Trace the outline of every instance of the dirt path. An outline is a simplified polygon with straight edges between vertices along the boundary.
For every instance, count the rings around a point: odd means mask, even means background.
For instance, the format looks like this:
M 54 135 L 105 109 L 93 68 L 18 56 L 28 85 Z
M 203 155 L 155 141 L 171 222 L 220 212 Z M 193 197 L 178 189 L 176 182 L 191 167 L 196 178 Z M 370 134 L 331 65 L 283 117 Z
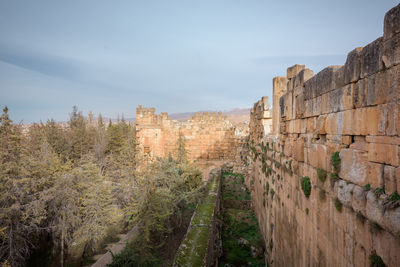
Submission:
M 100 254 L 92 257 L 97 261 L 92 265 L 90 266 L 95 267 L 104 267 L 112 262 L 112 255 L 110 251 L 115 255 L 121 252 L 125 247 L 128 242 L 132 241 L 137 237 L 138 233 L 138 227 L 134 227 L 134 228 L 130 230 L 127 234 L 124 234 L 120 235 L 120 239 L 117 243 L 111 244 L 110 243 L 107 247 L 108 252 L 104 254 Z

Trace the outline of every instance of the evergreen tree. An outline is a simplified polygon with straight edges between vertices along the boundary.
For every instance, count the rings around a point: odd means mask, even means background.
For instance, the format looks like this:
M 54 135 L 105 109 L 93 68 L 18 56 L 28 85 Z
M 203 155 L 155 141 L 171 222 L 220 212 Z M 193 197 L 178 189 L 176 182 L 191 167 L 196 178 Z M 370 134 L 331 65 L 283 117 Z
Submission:
M 176 145 L 176 160 L 180 163 L 186 163 L 188 159 L 188 153 L 186 149 L 186 141 L 184 136 L 182 132 L 179 132 L 179 136 Z
M 88 152 L 90 147 L 90 143 L 88 134 L 86 126 L 86 122 L 81 112 L 79 112 L 77 106 L 74 106 L 71 114 L 70 115 L 69 128 L 70 126 L 70 140 L 72 151 L 71 159 L 74 161 L 79 160 L 82 156 Z
M 74 247 L 73 252 L 79 257 L 87 255 L 98 249 L 106 235 L 109 227 L 118 223 L 122 218 L 122 213 L 114 203 L 110 184 L 101 173 L 99 168 L 93 163 L 93 159 L 89 157 L 80 165 L 81 167 L 73 169 L 73 174 L 77 182 L 79 194 L 79 206 L 80 222 L 79 227 L 74 233 L 73 237 Z
M 65 161 L 70 158 L 71 152 L 72 149 L 71 144 L 68 139 L 67 132 L 57 124 L 53 119 L 50 120 L 48 120 L 45 126 L 45 133 L 46 139 L 48 143 L 52 148 L 55 153 L 56 153 Z
M 30 239 L 37 228 L 35 224 L 42 217 L 39 211 L 37 218 L 33 218 L 30 216 L 33 210 L 34 206 L 30 197 L 27 184 L 29 180 L 26 175 L 27 173 L 24 167 L 25 152 L 20 127 L 12 124 L 12 120 L 8 117 L 8 108 L 5 107 L 0 118 L 0 228 L 5 229 L 5 233 L 7 237 L 0 245 L 0 259 L 5 260 L 13 266 L 19 266 L 24 264 L 26 259 L 29 255 L 32 244 Z
M 51 220 L 50 225 L 52 230 L 54 243 L 58 246 L 60 253 L 60 266 L 64 266 L 64 262 L 67 254 L 67 248 L 72 246 L 73 242 L 73 234 L 79 226 L 80 222 L 79 217 L 79 195 L 80 193 L 77 187 L 74 175 L 70 172 L 57 176 L 54 186 L 47 191 L 46 194 L 48 201 L 49 217 Z
M 107 141 L 108 139 L 106 152 L 107 154 L 114 153 L 119 153 L 123 145 L 124 139 L 123 141 L 124 136 L 123 129 L 120 123 L 109 126 L 107 129 Z

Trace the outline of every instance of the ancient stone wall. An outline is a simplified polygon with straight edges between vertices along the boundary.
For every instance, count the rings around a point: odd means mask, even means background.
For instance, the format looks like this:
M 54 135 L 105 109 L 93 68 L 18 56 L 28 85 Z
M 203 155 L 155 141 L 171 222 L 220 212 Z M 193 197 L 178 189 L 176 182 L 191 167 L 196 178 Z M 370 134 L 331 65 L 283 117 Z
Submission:
M 382 259 L 387 266 L 400 266 L 400 203 L 398 194 L 400 188 L 400 5 L 386 13 L 384 24 L 384 36 L 364 47 L 355 49 L 349 53 L 344 66 L 329 66 L 315 75 L 302 64 L 288 68 L 286 77 L 276 77 L 273 82 L 273 98 L 272 127 L 265 114 L 265 98 L 256 103 L 251 113 L 249 166 L 246 183 L 252 190 L 252 199 L 267 246 L 270 266 L 369 266 L 371 261 Z
M 142 151 L 153 157 L 160 157 L 164 158 L 170 155 L 174 156 L 176 152 L 178 138 L 181 133 L 185 139 L 185 143 L 189 160 L 195 160 L 199 167 L 205 170 L 205 176 L 208 177 L 209 170 L 228 161 L 232 162 L 238 160 L 237 155 L 237 151 L 240 150 L 245 139 L 248 135 L 248 126 L 241 124 L 234 124 L 220 113 L 195 113 L 188 121 L 183 121 L 171 120 L 166 112 L 156 116 L 155 108 L 144 108 L 139 106 L 136 111 L 136 119 L 135 123 L 137 139 L 139 147 Z

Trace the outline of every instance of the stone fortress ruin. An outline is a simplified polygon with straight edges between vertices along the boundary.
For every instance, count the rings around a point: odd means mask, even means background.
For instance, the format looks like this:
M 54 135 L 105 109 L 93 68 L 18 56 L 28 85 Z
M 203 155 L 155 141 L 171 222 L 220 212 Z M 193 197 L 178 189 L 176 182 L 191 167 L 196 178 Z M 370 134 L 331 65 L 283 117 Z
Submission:
M 185 141 L 185 146 L 188 153 L 188 158 L 192 161 L 196 161 L 197 165 L 204 171 L 204 177 L 208 177 L 208 172 L 212 169 L 225 163 L 235 161 L 241 150 L 248 134 L 248 126 L 238 123 L 233 123 L 220 113 L 210 113 L 206 112 L 202 113 L 197 112 L 186 121 L 171 120 L 167 113 L 155 114 L 155 108 L 144 108 L 139 105 L 136 111 L 136 117 L 135 124 L 137 140 L 139 145 L 139 149 L 152 157 L 167 157 L 175 154 L 177 142 L 180 134 L 184 135 Z
M 171 120 L 166 112 L 156 116 L 154 108 L 137 107 L 136 124 L 137 136 L 140 149 L 153 156 L 166 157 L 173 152 L 180 133 L 185 137 L 190 159 L 207 169 L 229 162 L 246 174 L 245 181 L 251 191 L 252 201 L 266 245 L 269 266 L 368 266 L 375 257 L 380 257 L 387 266 L 400 266 L 400 202 L 396 197 L 396 192 L 400 192 L 400 4 L 389 11 L 385 15 L 383 36 L 364 47 L 357 48 L 350 52 L 344 66 L 330 66 L 315 74 L 303 65 L 296 65 L 287 69 L 286 76 L 273 78 L 273 88 L 272 111 L 265 96 L 251 108 L 249 129 L 236 125 L 220 114 L 198 113 L 185 122 Z

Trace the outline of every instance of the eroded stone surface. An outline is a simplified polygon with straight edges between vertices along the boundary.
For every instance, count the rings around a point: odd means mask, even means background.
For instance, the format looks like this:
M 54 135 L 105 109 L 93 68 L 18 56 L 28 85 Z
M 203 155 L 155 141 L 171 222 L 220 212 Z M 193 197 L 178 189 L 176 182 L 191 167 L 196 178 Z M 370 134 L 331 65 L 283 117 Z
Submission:
M 261 121 L 257 121 L 258 111 L 254 109 L 250 131 L 250 142 L 267 144 L 273 142 L 278 145 L 263 152 L 267 157 L 247 157 L 249 166 L 245 182 L 252 190 L 252 200 L 266 243 L 273 243 L 273 249 L 268 252 L 268 258 L 274 260 L 274 265 L 281 266 L 366 266 L 370 265 L 370 254 L 377 253 L 387 266 L 398 266 L 400 247 L 398 240 L 400 224 L 400 205 L 389 201 L 389 195 L 400 190 L 400 44 L 400 5 L 389 11 L 385 18 L 385 35 L 362 48 L 357 48 L 349 53 L 344 66 L 329 67 L 303 81 L 302 74 L 306 69 L 297 72 L 296 68 L 288 70 L 284 94 L 275 95 L 278 105 L 274 107 L 280 115 L 273 118 L 273 125 L 280 125 L 272 133 L 262 132 Z M 311 183 L 310 195 L 306 196 L 302 182 L 306 176 Z M 339 151 L 339 161 L 335 167 L 331 159 Z

